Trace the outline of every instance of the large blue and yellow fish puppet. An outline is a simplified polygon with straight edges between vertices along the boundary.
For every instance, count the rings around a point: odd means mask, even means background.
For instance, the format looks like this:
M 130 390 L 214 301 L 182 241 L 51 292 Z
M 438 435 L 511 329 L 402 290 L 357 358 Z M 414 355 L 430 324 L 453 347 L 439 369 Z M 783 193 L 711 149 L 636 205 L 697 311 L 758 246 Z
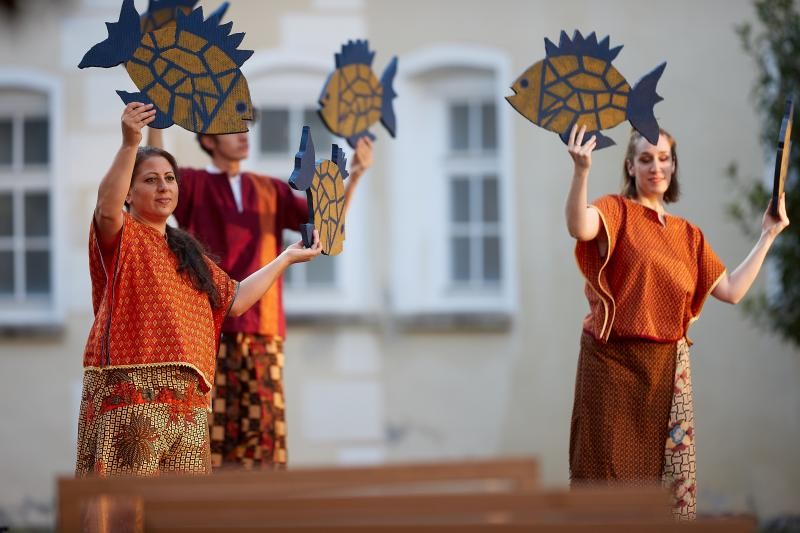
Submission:
M 331 160 L 315 160 L 315 150 L 309 126 L 303 126 L 300 147 L 295 157 L 295 167 L 289 179 L 290 186 L 296 190 L 306 191 L 309 214 L 309 223 L 301 225 L 301 233 L 305 247 L 309 247 L 313 242 L 313 229 L 318 229 L 323 254 L 336 255 L 342 251 L 345 238 L 344 212 L 345 196 L 344 180 L 349 175 L 346 169 L 346 160 L 343 150 L 337 145 L 333 143 Z
M 663 99 L 656 93 L 656 86 L 666 66 L 666 61 L 641 78 L 632 88 L 612 64 L 622 47 L 609 48 L 609 36 L 598 42 L 594 31 L 585 38 L 576 30 L 571 39 L 562 30 L 558 46 L 545 37 L 546 57 L 529 68 L 516 79 L 511 88 L 514 94 L 506 98 L 513 108 L 536 125 L 557 133 L 566 144 L 573 125 L 586 125 L 584 140 L 596 135 L 598 149 L 614 145 L 614 141 L 599 131 L 613 127 L 626 120 L 652 144 L 658 144 L 659 127 L 653 112 L 654 105 Z
M 118 23 L 107 23 L 109 37 L 91 48 L 79 63 L 79 68 L 94 67 L 109 68 L 122 63 L 140 92 L 116 91 L 126 104 L 135 101 L 154 104 L 157 114 L 151 127 L 166 128 L 174 123 L 192 132 L 211 134 L 237 133 L 248 130 L 247 121 L 253 120 L 253 108 L 247 83 L 241 71 L 242 64 L 252 55 L 253 51 L 237 49 L 244 37 L 243 33 L 230 34 L 232 23 L 220 24 L 226 4 L 204 20 L 202 8 L 198 8 L 185 15 L 181 9 L 174 10 L 174 24 L 168 23 L 153 31 L 141 31 L 144 23 L 135 8 L 133 0 L 123 0 Z
M 340 53 L 335 54 L 335 62 L 336 68 L 328 78 L 319 98 L 319 114 L 324 124 L 334 135 L 346 138 L 349 145 L 353 148 L 360 137 L 366 136 L 374 140 L 375 136 L 368 131 L 369 127 L 379 120 L 393 138 L 396 134 L 396 121 L 392 101 L 397 96 L 392 85 L 397 69 L 397 56 L 393 57 L 379 81 L 371 67 L 375 52 L 369 50 L 368 41 L 364 40 L 351 41 L 344 44 Z

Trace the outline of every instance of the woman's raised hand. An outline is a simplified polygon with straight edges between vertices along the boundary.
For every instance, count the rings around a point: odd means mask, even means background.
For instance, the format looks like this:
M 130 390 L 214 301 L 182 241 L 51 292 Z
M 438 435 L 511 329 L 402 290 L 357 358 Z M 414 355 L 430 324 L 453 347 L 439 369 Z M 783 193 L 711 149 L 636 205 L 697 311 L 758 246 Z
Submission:
M 591 166 L 591 154 L 596 145 L 596 136 L 593 135 L 584 145 L 583 140 L 586 130 L 586 125 L 582 125 L 579 130 L 577 122 L 572 128 L 569 136 L 568 145 L 568 151 L 573 160 L 576 174 L 578 173 L 587 174 Z
M 762 220 L 762 234 L 766 234 L 772 237 L 776 236 L 789 225 L 789 220 L 786 212 L 785 201 L 785 192 L 781 194 L 778 205 L 778 218 L 773 217 L 771 214 L 771 208 L 772 200 L 769 204 Z
M 133 102 L 126 105 L 121 118 L 122 128 L 123 146 L 132 147 L 138 147 L 142 138 L 141 130 L 155 119 L 156 111 L 153 104 L 145 104 L 137 102 Z
M 295 243 L 285 249 L 283 253 L 289 262 L 289 264 L 307 262 L 318 256 L 322 252 L 322 248 L 318 232 L 315 228 L 314 233 L 314 240 L 312 246 L 308 248 L 304 247 L 302 240 Z

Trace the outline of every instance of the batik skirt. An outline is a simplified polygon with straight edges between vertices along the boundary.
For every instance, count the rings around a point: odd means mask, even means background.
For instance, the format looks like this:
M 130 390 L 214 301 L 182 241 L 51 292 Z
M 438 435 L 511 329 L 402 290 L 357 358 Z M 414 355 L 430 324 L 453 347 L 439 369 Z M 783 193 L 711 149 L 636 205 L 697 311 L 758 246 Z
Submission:
M 640 483 L 662 483 L 670 488 L 673 495 L 673 513 L 677 518 L 690 519 L 696 516 L 696 484 L 694 442 L 694 421 L 688 343 L 683 339 L 675 343 L 660 343 L 641 340 L 614 340 L 604 343 L 583 332 L 576 381 L 570 440 L 570 477 L 573 484 L 607 482 Z
M 132 368 L 87 369 L 84 374 L 82 397 L 79 419 L 76 476 L 83 477 L 92 475 L 103 477 L 131 475 L 138 476 L 154 476 L 162 473 L 205 474 L 211 472 L 208 430 L 209 394 L 201 391 L 199 375 L 190 368 L 177 365 L 156 365 Z

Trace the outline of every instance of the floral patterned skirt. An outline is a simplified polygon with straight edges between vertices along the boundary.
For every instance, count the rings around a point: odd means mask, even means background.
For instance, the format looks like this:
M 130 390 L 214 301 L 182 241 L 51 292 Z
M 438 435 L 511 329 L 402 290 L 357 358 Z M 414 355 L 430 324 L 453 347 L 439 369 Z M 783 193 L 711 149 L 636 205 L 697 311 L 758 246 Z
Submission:
M 581 340 L 570 436 L 570 476 L 573 484 L 588 482 L 662 483 L 670 487 L 673 495 L 673 513 L 677 518 L 690 519 L 696 516 L 695 493 L 696 489 L 692 395 L 688 345 L 684 339 L 675 343 L 659 343 L 642 340 L 619 340 L 601 343 L 585 332 Z
M 84 374 L 82 398 L 79 419 L 76 477 L 94 476 L 104 477 L 128 475 L 141 476 L 154 476 L 162 473 L 205 474 L 210 472 L 210 460 L 208 426 L 209 395 L 200 389 L 200 378 L 193 369 L 176 365 L 159 365 L 131 368 L 112 367 L 100 370 L 87 369 Z

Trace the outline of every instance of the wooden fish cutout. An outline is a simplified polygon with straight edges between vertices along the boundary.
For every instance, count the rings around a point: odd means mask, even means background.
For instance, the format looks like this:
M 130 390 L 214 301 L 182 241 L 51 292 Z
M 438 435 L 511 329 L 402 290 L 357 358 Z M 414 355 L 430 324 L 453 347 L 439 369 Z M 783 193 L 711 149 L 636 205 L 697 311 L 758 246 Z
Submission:
M 342 251 L 345 237 L 344 218 L 345 190 L 344 181 L 349 175 L 346 169 L 346 160 L 343 150 L 333 143 L 331 160 L 315 161 L 315 151 L 309 127 L 304 125 L 301 136 L 300 148 L 295 157 L 295 167 L 289 179 L 290 186 L 296 190 L 306 191 L 309 213 L 309 224 L 302 224 L 301 231 L 304 244 L 307 248 L 313 244 L 313 229 L 318 229 L 323 254 L 336 255 Z
M 219 24 L 225 9 L 225 4 L 204 21 L 202 8 L 198 8 L 187 15 L 180 9 L 174 9 L 174 23 L 167 23 L 158 29 L 142 32 L 143 22 L 135 8 L 133 0 L 123 0 L 119 21 L 115 23 L 107 23 L 109 37 L 91 48 L 79 64 L 79 68 L 94 67 L 110 68 L 123 62 L 131 78 L 141 92 L 134 93 L 116 91 L 126 104 L 135 101 L 154 104 L 157 114 L 151 127 L 164 128 L 177 124 L 192 132 L 210 134 L 238 133 L 248 131 L 247 122 L 253 119 L 253 108 L 247 83 L 241 71 L 242 64 L 252 55 L 253 51 L 237 49 L 244 37 L 243 33 L 230 34 L 232 23 Z
M 379 120 L 393 138 L 396 133 L 396 121 L 392 102 L 397 95 L 392 86 L 397 68 L 397 56 L 393 57 L 379 81 L 371 67 L 375 52 L 370 51 L 367 40 L 350 41 L 342 47 L 341 53 L 335 54 L 336 70 L 328 77 L 319 99 L 319 114 L 324 124 L 334 135 L 345 138 L 351 147 L 355 147 L 357 140 L 361 137 L 366 136 L 374 140 L 375 136 L 368 131 L 369 127 Z
M 536 125 L 559 134 L 566 144 L 573 124 L 586 125 L 585 140 L 596 135 L 598 149 L 614 145 L 614 141 L 599 131 L 613 127 L 626 120 L 652 144 L 658 144 L 659 126 L 653 113 L 653 106 L 662 99 L 656 92 L 656 86 L 666 66 L 666 61 L 638 81 L 633 88 L 611 63 L 623 47 L 609 49 L 609 36 L 598 43 L 594 31 L 585 38 L 576 29 L 571 40 L 562 30 L 558 46 L 545 37 L 546 57 L 529 68 L 511 86 L 514 94 L 506 98 L 513 108 Z
M 792 97 L 786 99 L 784 113 L 778 137 L 772 196 L 772 201 L 770 211 L 771 215 L 775 218 L 779 218 L 778 209 L 780 198 L 783 193 L 786 176 L 788 172 L 789 158 L 791 150 L 791 136 L 792 130 L 794 105 Z

